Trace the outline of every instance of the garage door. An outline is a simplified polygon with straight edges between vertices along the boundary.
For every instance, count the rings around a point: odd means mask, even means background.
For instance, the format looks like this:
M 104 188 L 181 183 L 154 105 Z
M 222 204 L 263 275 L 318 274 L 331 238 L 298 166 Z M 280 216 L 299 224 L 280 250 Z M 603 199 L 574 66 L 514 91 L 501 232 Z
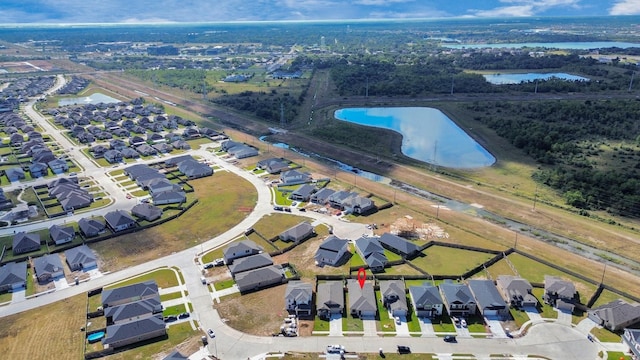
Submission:
M 484 316 L 494 316 L 498 315 L 498 310 L 485 310 L 483 313 Z

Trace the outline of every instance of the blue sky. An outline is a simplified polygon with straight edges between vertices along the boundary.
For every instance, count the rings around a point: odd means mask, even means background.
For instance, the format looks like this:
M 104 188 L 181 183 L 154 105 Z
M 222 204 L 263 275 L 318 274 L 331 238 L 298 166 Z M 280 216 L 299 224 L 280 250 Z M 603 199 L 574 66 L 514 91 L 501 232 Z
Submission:
M 640 0 L 157 0 L 153 1 L 143 0 L 0 0 L 0 24 L 25 23 L 126 23 L 149 22 L 201 22 L 283 20 L 387 19 L 417 18 L 471 17 L 587 16 L 602 15 L 640 15 Z

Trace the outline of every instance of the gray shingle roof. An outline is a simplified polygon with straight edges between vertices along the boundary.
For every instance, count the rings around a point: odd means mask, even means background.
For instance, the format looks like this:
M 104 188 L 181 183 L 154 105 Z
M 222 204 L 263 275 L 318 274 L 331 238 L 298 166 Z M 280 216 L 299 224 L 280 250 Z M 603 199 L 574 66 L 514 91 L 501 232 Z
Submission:
M 413 300 L 414 304 L 419 308 L 431 308 L 432 305 L 443 304 L 443 301 L 437 287 L 428 285 L 423 285 L 421 286 L 413 286 L 409 287 L 409 291 Z
M 347 279 L 347 285 L 349 297 L 349 312 L 358 311 L 364 311 L 368 312 L 373 311 L 377 311 L 377 305 L 373 285 L 369 282 L 365 282 L 363 287 L 361 288 L 357 279 Z
M 229 269 L 232 274 L 235 275 L 242 272 L 263 267 L 266 266 L 273 265 L 273 260 L 269 254 L 265 253 L 258 254 L 241 258 L 236 260 L 233 264 L 229 265 Z
M 135 317 L 140 317 L 163 311 L 159 295 L 155 296 L 155 297 L 111 307 L 106 308 L 104 311 L 104 317 L 112 317 L 111 321 L 115 323 L 124 320 Z
M 343 281 L 326 281 L 318 284 L 317 288 L 316 299 L 316 309 L 326 309 L 328 310 L 337 308 L 342 310 L 344 307 L 344 298 Z
M 400 254 L 405 256 L 413 254 L 419 251 L 419 247 L 415 244 L 403 238 L 393 234 L 389 233 L 384 233 L 379 240 L 382 245 L 387 247 L 393 251 Z
M 107 327 L 107 333 L 102 342 L 106 345 L 118 342 L 124 340 L 140 336 L 158 331 L 162 329 L 166 329 L 164 321 L 155 317 L 152 316 L 141 319 L 110 326 Z
M 476 279 L 468 280 L 469 287 L 476 300 L 477 305 L 482 309 L 508 308 L 506 303 L 500 294 L 492 280 Z
M 5 286 L 10 286 L 16 283 L 25 283 L 27 276 L 27 262 L 21 262 L 17 263 L 13 262 L 0 267 L 0 287 Z
M 47 254 L 37 258 L 33 259 L 36 275 L 39 277 L 43 275 L 56 273 L 63 270 L 63 266 L 59 256 L 56 254 Z
M 66 260 L 69 265 L 72 269 L 79 267 L 86 267 L 85 263 L 86 264 L 90 264 L 96 261 L 97 259 L 95 255 L 91 249 L 86 245 L 82 245 L 69 249 L 64 252 Z
M 158 286 L 154 280 L 151 280 L 143 282 L 137 283 L 117 288 L 103 290 L 102 295 L 101 293 L 102 304 L 105 305 L 116 303 L 127 300 L 134 301 L 138 300 L 138 299 L 151 297 L 155 294 L 158 294 Z

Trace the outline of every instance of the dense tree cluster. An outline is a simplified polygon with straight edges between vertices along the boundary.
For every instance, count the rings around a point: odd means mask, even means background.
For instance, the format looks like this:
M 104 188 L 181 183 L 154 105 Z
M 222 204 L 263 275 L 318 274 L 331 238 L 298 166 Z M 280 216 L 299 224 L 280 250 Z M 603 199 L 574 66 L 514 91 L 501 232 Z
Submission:
M 640 149 L 637 145 L 640 132 L 640 101 L 616 100 L 599 101 L 546 101 L 518 103 L 504 102 L 477 102 L 467 106 L 477 120 L 485 124 L 538 161 L 548 166 L 533 175 L 537 180 L 560 191 L 568 204 L 585 209 L 606 210 L 626 216 L 640 216 L 640 183 L 637 179 L 640 174 Z M 623 148 L 614 148 L 614 154 L 606 161 L 602 160 L 602 151 L 597 144 L 616 142 L 631 144 Z
M 280 94 L 275 89 L 268 93 L 264 92 L 245 91 L 235 95 L 224 95 L 213 100 L 217 104 L 254 114 L 257 117 L 272 123 L 279 123 L 281 119 L 281 108 L 284 112 L 284 118 L 287 123 L 297 116 L 300 103 L 304 94 L 297 98 L 287 93 Z

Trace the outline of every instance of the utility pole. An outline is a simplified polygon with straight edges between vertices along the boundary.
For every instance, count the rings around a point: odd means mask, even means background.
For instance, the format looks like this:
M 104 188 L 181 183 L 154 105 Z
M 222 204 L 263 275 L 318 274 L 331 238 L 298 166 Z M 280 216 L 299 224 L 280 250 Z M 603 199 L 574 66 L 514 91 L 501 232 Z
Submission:
M 535 192 L 534 196 L 533 209 L 534 211 L 536 207 L 537 198 L 538 194 L 538 184 L 536 184 Z
M 601 284 L 605 283 L 604 282 L 605 274 L 607 266 L 607 263 L 605 262 L 602 275 Z

